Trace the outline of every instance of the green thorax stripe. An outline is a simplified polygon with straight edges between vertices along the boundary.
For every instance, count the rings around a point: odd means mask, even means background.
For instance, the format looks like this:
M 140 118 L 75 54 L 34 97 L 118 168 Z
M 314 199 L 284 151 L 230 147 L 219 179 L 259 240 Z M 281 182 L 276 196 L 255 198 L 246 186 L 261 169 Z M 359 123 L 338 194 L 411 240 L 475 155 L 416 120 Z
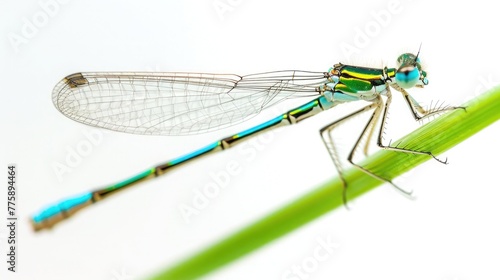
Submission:
M 381 84 L 385 83 L 384 70 L 382 69 L 371 68 L 352 66 L 348 65 L 344 65 L 340 70 L 341 76 L 347 78 L 352 78 L 371 82 L 376 84 L 381 83 Z

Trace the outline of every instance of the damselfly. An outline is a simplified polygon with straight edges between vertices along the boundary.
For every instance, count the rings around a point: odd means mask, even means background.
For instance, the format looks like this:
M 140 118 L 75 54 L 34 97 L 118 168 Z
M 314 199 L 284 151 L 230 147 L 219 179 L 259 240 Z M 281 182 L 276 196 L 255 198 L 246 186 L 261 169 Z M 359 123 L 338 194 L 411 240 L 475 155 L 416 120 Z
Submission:
M 416 55 L 407 52 L 397 58 L 397 68 L 373 68 L 336 64 L 326 72 L 317 72 L 290 70 L 247 75 L 186 73 L 77 73 L 68 76 L 57 84 L 52 94 L 53 102 L 58 110 L 71 119 L 88 125 L 116 131 L 148 135 L 188 135 L 211 131 L 245 121 L 269 107 L 287 99 L 299 97 L 308 98 L 308 102 L 261 124 L 220 140 L 193 152 L 147 170 L 126 180 L 58 203 L 42 211 L 33 217 L 32 222 L 35 230 L 47 228 L 69 217 L 77 211 L 131 185 L 162 175 L 173 168 L 210 153 L 227 149 L 244 139 L 279 126 L 299 123 L 305 119 L 342 103 L 364 100 L 368 105 L 322 128 L 320 134 L 344 185 L 344 203 L 346 199 L 347 184 L 344 179 L 332 137 L 332 130 L 345 121 L 364 112 L 371 111 L 371 115 L 348 157 L 349 162 L 367 174 L 390 184 L 406 195 L 411 196 L 411 192 L 403 190 L 387 179 L 353 162 L 354 155 L 361 146 L 363 137 L 370 139 L 378 127 L 377 145 L 382 148 L 400 152 L 428 155 L 443 163 L 429 151 L 420 151 L 402 147 L 383 145 L 382 138 L 388 110 L 392 99 L 391 88 L 402 94 L 416 121 L 455 107 L 424 109 L 405 89 L 427 85 L 428 81 L 419 59 L 420 50 Z M 368 146 L 367 142 L 364 147 L 365 154 Z M 381 116 L 382 121 L 377 125 Z

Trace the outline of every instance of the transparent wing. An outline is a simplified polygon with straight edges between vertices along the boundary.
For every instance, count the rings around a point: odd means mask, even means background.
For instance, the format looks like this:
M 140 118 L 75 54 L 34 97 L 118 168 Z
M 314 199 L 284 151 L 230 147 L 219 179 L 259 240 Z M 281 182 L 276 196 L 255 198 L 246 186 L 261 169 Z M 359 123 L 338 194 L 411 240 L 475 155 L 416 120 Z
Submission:
M 229 126 L 249 119 L 265 108 L 291 97 L 317 96 L 316 88 L 326 80 L 323 72 L 311 72 L 290 70 L 264 73 L 241 76 L 229 74 L 173 73 L 77 73 L 66 77 L 55 86 L 52 97 L 53 101 L 58 110 L 71 119 L 89 125 L 127 133 L 157 135 L 186 135 L 205 132 Z

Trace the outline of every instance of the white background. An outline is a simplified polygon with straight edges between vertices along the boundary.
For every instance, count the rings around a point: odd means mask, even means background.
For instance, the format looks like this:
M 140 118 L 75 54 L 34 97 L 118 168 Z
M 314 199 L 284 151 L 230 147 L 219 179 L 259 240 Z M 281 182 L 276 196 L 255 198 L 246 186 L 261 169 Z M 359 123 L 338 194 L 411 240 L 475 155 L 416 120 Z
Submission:
M 499 82 L 496 5 L 486 1 L 442 3 L 435 1 L 243 1 L 68 1 L 64 2 L 36 1 L 4 1 L 0 4 L 1 22 L 1 163 L 5 187 L 7 163 L 16 163 L 18 171 L 18 273 L 7 272 L 5 261 L 0 267 L 0 279 L 142 279 L 152 275 L 302 195 L 335 175 L 334 168 L 319 138 L 317 129 L 339 116 L 336 112 L 325 113 L 311 121 L 270 134 L 267 142 L 257 141 L 221 154 L 211 156 L 93 206 L 51 230 L 35 234 L 29 226 L 29 216 L 54 201 L 124 179 L 149 167 L 184 154 L 238 130 L 233 128 L 209 134 L 189 137 L 152 137 L 102 131 L 71 121 L 57 111 L 50 100 L 53 86 L 66 75 L 82 71 L 179 71 L 249 73 L 272 70 L 293 69 L 324 71 L 338 61 L 375 66 L 392 65 L 399 54 L 406 51 L 415 52 L 422 42 L 421 58 L 429 74 L 430 86 L 410 92 L 428 106 L 430 99 L 458 105 Z M 447 166 L 430 161 L 396 180 L 403 187 L 415 190 L 418 200 L 410 201 L 393 191 L 390 186 L 383 186 L 353 202 L 352 210 L 338 209 L 251 254 L 209 275 L 206 279 L 307 279 L 296 276 L 284 277 L 288 270 L 311 260 L 321 238 L 334 240 L 339 246 L 305 276 L 309 279 L 430 279 L 435 280 L 499 279 L 500 247 L 498 161 L 498 122 L 444 154 L 451 162 Z M 210 174 L 220 172 L 231 161 L 237 161 L 241 172 L 187 224 L 179 210 L 180 204 L 190 205 L 196 191 L 212 181 Z M 416 127 L 402 99 L 394 99 L 390 123 L 393 140 Z M 64 164 L 75 148 L 90 143 L 87 134 L 97 137 L 90 151 L 59 177 L 53 165 Z M 345 153 L 361 127 L 354 122 L 343 129 L 346 136 L 338 142 Z M 0 259 L 5 260 L 7 228 L 0 226 Z M 6 190 L 1 189 L 1 216 L 6 216 Z M 218 12 L 214 5 L 229 5 L 230 9 Z M 241 150 L 250 148 L 255 154 L 251 158 Z

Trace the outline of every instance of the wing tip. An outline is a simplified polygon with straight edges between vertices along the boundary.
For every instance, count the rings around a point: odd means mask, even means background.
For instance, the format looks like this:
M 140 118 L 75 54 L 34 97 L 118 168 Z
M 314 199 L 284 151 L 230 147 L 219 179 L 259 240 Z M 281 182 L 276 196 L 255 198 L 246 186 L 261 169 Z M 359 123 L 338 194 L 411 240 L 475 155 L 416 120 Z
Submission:
M 71 88 L 76 88 L 76 87 L 85 85 L 89 84 L 89 81 L 84 77 L 82 73 L 74 73 L 64 78 L 64 80 L 65 84 Z

